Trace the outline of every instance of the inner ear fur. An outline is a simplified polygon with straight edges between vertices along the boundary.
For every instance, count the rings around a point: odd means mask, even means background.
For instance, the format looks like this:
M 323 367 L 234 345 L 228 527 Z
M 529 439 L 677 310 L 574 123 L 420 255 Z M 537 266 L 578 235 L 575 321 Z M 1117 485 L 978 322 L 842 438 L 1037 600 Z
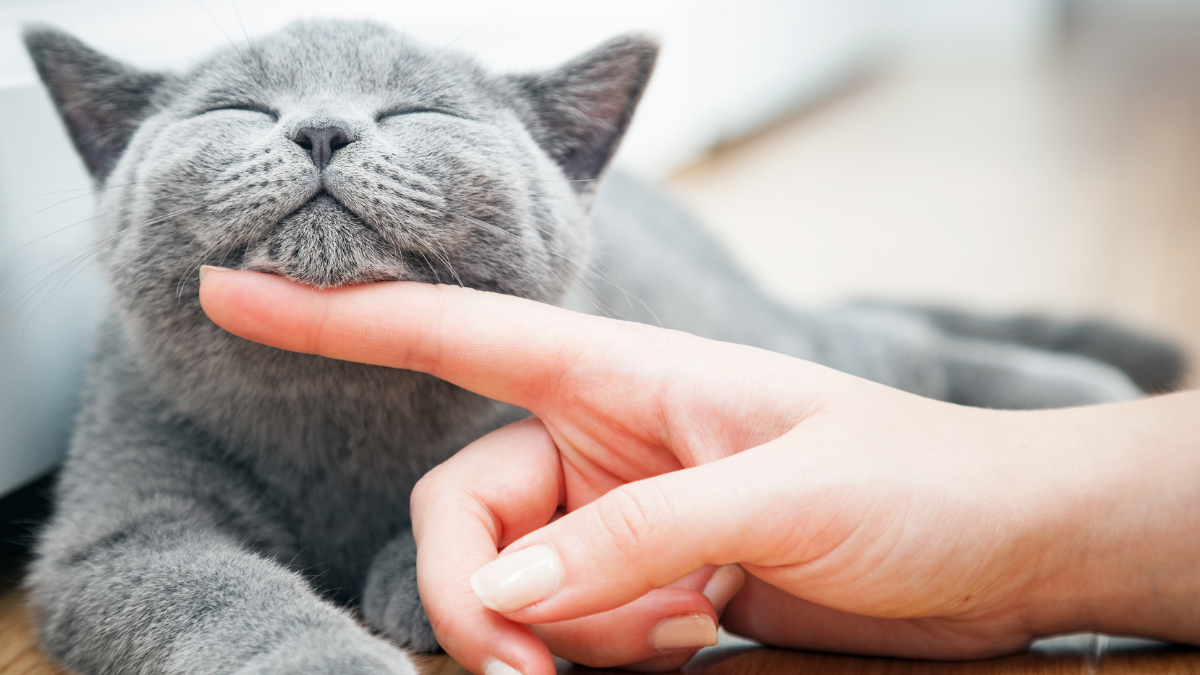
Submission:
M 58 30 L 43 26 L 25 28 L 24 41 L 38 73 L 48 90 L 75 146 L 93 177 L 99 182 L 107 176 L 125 149 L 138 125 L 150 112 L 155 91 L 164 83 L 165 77 L 159 74 L 141 72 L 94 50 L 72 36 Z
M 597 178 L 607 166 L 627 128 L 652 73 L 659 49 L 658 41 L 642 35 L 626 35 L 612 40 L 550 72 L 512 77 L 525 99 L 532 105 L 534 118 L 530 129 L 541 146 L 560 166 L 569 179 L 583 181 Z M 589 189 L 584 183 L 579 190 Z

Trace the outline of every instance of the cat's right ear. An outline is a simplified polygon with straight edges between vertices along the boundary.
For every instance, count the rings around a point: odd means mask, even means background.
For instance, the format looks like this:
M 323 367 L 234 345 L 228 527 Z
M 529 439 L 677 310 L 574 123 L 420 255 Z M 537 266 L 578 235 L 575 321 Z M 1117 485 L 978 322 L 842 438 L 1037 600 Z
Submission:
M 34 26 L 24 30 L 25 45 L 65 124 L 75 146 L 93 176 L 99 182 L 108 175 L 125 149 L 138 125 L 150 113 L 154 92 L 166 81 L 162 75 L 138 71 L 92 49 L 74 37 L 50 27 Z
M 659 49 L 658 42 L 651 38 L 635 34 L 616 38 L 548 73 L 509 77 L 531 106 L 534 117 L 530 127 L 535 139 L 559 165 L 568 179 L 574 179 L 577 191 L 586 192 L 593 190 L 592 181 L 604 171 L 616 150 L 652 73 Z

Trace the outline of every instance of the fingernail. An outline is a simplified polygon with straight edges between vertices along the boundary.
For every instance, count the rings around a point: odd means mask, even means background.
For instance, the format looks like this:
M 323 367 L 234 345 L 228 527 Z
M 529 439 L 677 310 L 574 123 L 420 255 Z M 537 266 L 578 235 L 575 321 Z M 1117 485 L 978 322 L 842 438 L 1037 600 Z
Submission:
M 728 603 L 744 584 L 745 580 L 745 573 L 739 565 L 734 564 L 721 567 L 715 572 L 706 585 L 702 592 L 710 601 L 719 614 L 723 611 Z
M 552 548 L 545 544 L 532 547 L 501 557 L 476 571 L 470 579 L 472 589 L 485 606 L 498 612 L 507 613 L 516 611 L 551 596 L 558 588 L 561 581 L 561 566 Z
M 207 273 L 212 270 L 227 271 L 229 269 L 221 267 L 208 265 L 202 265 L 199 269 L 199 277 L 202 282 Z
M 710 617 L 700 614 L 693 614 L 666 618 L 659 622 L 652 633 L 652 644 L 655 649 L 660 651 L 690 648 L 696 648 L 717 645 L 717 628 L 714 622 Z
M 490 657 L 482 664 L 483 675 L 522 675 L 518 670 L 506 663 L 494 657 Z

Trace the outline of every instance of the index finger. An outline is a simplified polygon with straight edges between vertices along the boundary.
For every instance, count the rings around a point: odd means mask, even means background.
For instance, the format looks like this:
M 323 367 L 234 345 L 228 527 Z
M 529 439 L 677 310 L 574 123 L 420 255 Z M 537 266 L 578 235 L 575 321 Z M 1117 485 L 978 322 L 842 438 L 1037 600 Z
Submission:
M 315 289 L 272 274 L 204 268 L 199 296 L 202 307 L 214 323 L 237 336 L 283 349 L 338 359 L 426 372 L 482 395 L 530 409 L 562 379 L 564 373 L 581 364 L 580 354 L 587 345 L 587 367 L 594 370 L 618 370 L 646 353 L 647 332 L 641 326 L 584 315 L 526 299 L 459 287 L 411 282 L 384 282 L 332 289 Z

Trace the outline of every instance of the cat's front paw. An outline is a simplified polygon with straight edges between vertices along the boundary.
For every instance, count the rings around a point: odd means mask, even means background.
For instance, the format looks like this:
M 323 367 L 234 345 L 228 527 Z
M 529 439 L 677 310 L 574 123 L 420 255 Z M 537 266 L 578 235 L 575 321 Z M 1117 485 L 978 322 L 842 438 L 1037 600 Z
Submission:
M 362 608 L 364 618 L 369 625 L 393 643 L 416 652 L 433 653 L 441 650 L 416 589 L 415 570 L 407 570 L 412 578 L 405 582 L 393 578 L 391 583 L 375 587 L 376 593 L 367 593 Z
M 417 675 L 418 670 L 403 651 L 363 630 L 351 630 L 328 633 L 315 633 L 286 642 L 252 657 L 235 675 Z
M 370 627 L 395 644 L 417 652 L 430 653 L 438 652 L 441 648 L 437 641 L 419 596 L 416 572 L 416 546 L 409 535 L 396 540 L 383 552 L 370 572 L 364 592 L 361 608 L 363 618 Z

